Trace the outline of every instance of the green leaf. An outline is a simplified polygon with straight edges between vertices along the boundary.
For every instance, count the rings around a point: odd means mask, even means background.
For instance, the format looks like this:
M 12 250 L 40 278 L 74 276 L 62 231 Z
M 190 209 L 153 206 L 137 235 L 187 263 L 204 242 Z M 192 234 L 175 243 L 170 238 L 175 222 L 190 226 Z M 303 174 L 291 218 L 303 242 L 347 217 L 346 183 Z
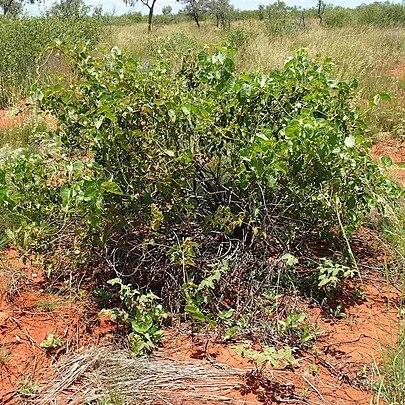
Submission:
M 119 195 L 123 195 L 123 193 L 120 188 L 120 187 L 117 183 L 109 181 L 101 183 L 101 190 L 108 193 Z
M 104 116 L 100 116 L 98 117 L 94 117 L 93 120 L 94 125 L 96 129 L 99 129 L 103 123 L 104 121 L 105 116 L 104 118 Z
M 4 202 L 6 198 L 8 193 L 8 189 L 6 188 L 0 188 L 0 203 Z
M 203 322 L 205 322 L 206 319 L 204 315 L 198 307 L 194 305 L 186 305 L 184 311 L 192 316 L 193 319 Z
M 171 122 L 173 123 L 176 122 L 176 114 L 174 110 L 170 109 L 169 111 L 168 109 L 168 114 Z
M 145 334 L 153 325 L 153 320 L 150 318 L 143 317 L 145 318 L 141 320 L 132 320 L 131 322 L 131 326 L 132 330 L 140 334 Z
M 393 163 L 391 158 L 387 156 L 383 156 L 382 158 L 381 156 L 381 161 L 384 166 L 387 167 L 391 167 Z
M 390 101 L 391 99 L 391 97 L 389 93 L 382 93 L 375 95 L 370 101 L 370 107 L 374 108 L 375 107 L 379 105 L 381 101 Z
M 281 258 L 287 265 L 288 266 L 293 266 L 299 262 L 297 258 L 294 256 L 288 253 L 286 254 L 284 254 Z
M 223 320 L 229 319 L 233 316 L 235 311 L 232 309 L 231 309 L 227 311 L 222 311 L 218 312 L 218 317 Z
M 351 148 L 353 148 L 355 145 L 356 141 L 354 136 L 350 135 L 351 136 L 346 137 L 344 142 L 346 147 Z
M 355 208 L 357 203 L 355 198 L 352 196 L 350 197 L 349 198 L 347 202 L 347 206 L 349 209 L 353 209 Z

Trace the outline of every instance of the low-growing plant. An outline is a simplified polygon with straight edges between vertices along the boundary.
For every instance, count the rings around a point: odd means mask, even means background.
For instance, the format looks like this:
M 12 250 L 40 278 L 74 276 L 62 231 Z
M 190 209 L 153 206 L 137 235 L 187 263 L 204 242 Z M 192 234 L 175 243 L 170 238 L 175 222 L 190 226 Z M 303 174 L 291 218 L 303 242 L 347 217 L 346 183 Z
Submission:
M 288 346 L 283 349 L 277 349 L 271 346 L 265 346 L 262 350 L 258 351 L 254 349 L 248 344 L 242 344 L 234 347 L 237 354 L 245 358 L 246 358 L 260 370 L 264 369 L 268 366 L 271 366 L 275 368 L 284 367 L 290 367 L 298 364 L 298 361 L 294 357 L 292 349 Z
M 326 293 L 330 293 L 331 291 L 335 291 L 344 283 L 345 279 L 349 278 L 353 278 L 357 273 L 356 269 L 334 262 L 326 258 L 321 258 L 317 269 L 318 271 L 318 288 L 322 290 Z
M 119 286 L 119 296 L 124 308 L 103 309 L 102 313 L 107 314 L 112 320 L 117 322 L 122 325 L 129 326 L 130 331 L 128 335 L 128 340 L 130 348 L 135 355 L 141 355 L 153 351 L 163 336 L 163 331 L 161 327 L 162 322 L 167 318 L 167 314 L 160 303 L 158 303 L 159 299 L 154 293 L 141 293 L 140 291 L 133 289 L 131 285 L 123 283 L 121 279 L 118 278 L 107 281 L 111 286 Z
M 306 314 L 302 312 L 295 312 L 293 311 L 288 313 L 284 319 L 278 319 L 279 329 L 280 335 L 283 336 L 288 337 L 288 340 L 296 345 L 301 348 L 307 345 L 316 338 L 317 329 L 310 324 L 306 319 Z
M 63 346 L 63 343 L 61 339 L 57 337 L 53 334 L 49 334 L 45 340 L 40 343 L 40 346 L 48 351 L 52 351 Z
M 224 261 L 219 266 L 215 266 L 211 275 L 202 280 L 197 286 L 192 279 L 183 284 L 183 291 L 186 303 L 184 310 L 199 327 L 207 325 L 213 328 L 217 326 L 218 322 L 221 322 L 230 327 L 229 322 L 235 312 L 232 309 L 224 311 L 210 309 L 210 304 L 213 297 L 213 291 L 217 286 L 221 278 L 221 275 L 228 270 L 228 262 Z M 231 338 L 235 332 L 232 328 L 228 328 L 225 333 L 227 340 Z
M 18 394 L 24 398 L 32 398 L 30 399 L 37 397 L 41 390 L 38 380 L 35 380 L 29 376 L 27 376 L 18 382 L 18 387 L 16 391 L 17 393 Z

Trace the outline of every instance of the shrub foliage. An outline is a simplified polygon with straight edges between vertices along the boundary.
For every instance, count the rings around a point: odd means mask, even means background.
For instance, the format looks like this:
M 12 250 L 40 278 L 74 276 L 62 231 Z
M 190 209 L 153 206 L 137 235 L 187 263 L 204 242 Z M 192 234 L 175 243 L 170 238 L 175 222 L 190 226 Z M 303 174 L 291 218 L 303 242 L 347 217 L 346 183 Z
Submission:
M 328 235 L 340 230 L 348 236 L 379 203 L 375 196 L 396 190 L 369 157 L 364 122 L 352 102 L 357 83 L 337 81 L 332 78 L 333 63 L 329 60 L 311 62 L 303 51 L 286 62 L 284 69 L 266 74 L 238 74 L 235 70 L 235 49 L 229 48 L 219 49 L 212 54 L 205 52 L 186 54 L 180 70 L 174 71 L 167 62 L 150 62 L 148 66 L 115 48 L 103 57 L 93 57 L 84 46 L 74 51 L 65 50 L 78 79 L 71 85 L 36 86 L 35 95 L 40 108 L 58 118 L 59 126 L 53 135 L 59 143 L 58 158 L 51 163 L 45 152 L 21 156 L 4 162 L 0 169 L 0 203 L 6 208 L 10 236 L 24 230 L 24 240 L 29 241 L 30 230 L 35 229 L 35 239 L 43 241 L 42 246 L 58 243 L 67 255 L 65 235 L 69 234 L 75 253 L 97 252 L 100 258 L 122 276 L 131 276 L 139 288 L 149 287 L 162 296 L 166 307 L 178 309 L 181 304 L 182 286 L 190 279 L 197 284 L 225 259 L 228 270 L 220 276 L 230 279 L 212 294 L 225 294 L 237 275 L 238 283 L 263 286 L 263 278 L 274 274 L 268 258 L 278 258 L 299 239 L 306 235 Z M 41 234 L 55 235 L 54 239 L 39 238 Z M 219 300 L 207 300 L 207 305 L 218 305 Z

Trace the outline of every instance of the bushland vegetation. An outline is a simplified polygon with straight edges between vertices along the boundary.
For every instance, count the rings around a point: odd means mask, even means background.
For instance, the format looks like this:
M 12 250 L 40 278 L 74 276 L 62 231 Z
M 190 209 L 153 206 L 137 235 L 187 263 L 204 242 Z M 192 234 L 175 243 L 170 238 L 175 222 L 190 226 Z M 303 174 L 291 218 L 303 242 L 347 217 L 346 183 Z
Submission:
M 262 354 L 244 345 L 238 351 L 256 361 L 260 358 L 268 363 L 294 364 L 294 354 L 316 340 L 317 330 L 297 308 L 279 304 L 279 297 L 296 294 L 336 315 L 336 296 L 349 282 L 361 285 L 361 267 L 352 248 L 352 238 L 364 226 L 375 229 L 395 252 L 392 264 L 381 264 L 390 279 L 402 282 L 404 260 L 403 189 L 386 175 L 392 160 L 372 161 L 369 151 L 373 140 L 385 133 L 404 139 L 405 105 L 403 62 L 405 53 L 404 5 L 380 2 L 350 10 L 325 6 L 319 21 L 319 8 L 301 10 L 279 3 L 250 12 L 237 11 L 227 2 L 185 2 L 185 10 L 175 15 L 169 10 L 153 19 L 134 13 L 122 16 L 88 15 L 90 10 L 70 14 L 60 5 L 49 16 L 38 18 L 5 18 L 0 20 L 0 103 L 9 108 L 28 95 L 33 118 L 23 126 L 2 132 L 0 155 L 0 244 L 19 247 L 20 252 L 40 254 L 50 281 L 67 277 L 71 280 L 97 274 L 98 288 L 91 293 L 107 314 L 127 330 L 129 345 L 135 354 L 147 354 L 159 344 L 165 326 L 177 319 L 191 323 L 193 331 L 214 331 L 227 341 L 251 336 L 265 348 Z M 400 379 L 386 378 L 379 386 L 379 393 L 401 402 Z M 401 363 L 388 352 L 384 366 L 388 373 L 403 366 L 403 334 L 400 338 Z

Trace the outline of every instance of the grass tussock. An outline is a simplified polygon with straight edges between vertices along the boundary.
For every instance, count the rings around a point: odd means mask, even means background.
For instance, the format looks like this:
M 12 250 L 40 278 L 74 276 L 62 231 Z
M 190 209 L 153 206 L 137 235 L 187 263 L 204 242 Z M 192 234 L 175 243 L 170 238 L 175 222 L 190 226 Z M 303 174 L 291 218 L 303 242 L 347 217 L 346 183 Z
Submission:
M 397 344 L 394 346 L 386 348 L 383 353 L 383 361 L 379 368 L 376 369 L 380 380 L 377 385 L 377 389 L 378 397 L 386 401 L 390 404 L 401 404 L 405 403 L 405 334 L 403 330 L 400 336 L 399 336 Z

